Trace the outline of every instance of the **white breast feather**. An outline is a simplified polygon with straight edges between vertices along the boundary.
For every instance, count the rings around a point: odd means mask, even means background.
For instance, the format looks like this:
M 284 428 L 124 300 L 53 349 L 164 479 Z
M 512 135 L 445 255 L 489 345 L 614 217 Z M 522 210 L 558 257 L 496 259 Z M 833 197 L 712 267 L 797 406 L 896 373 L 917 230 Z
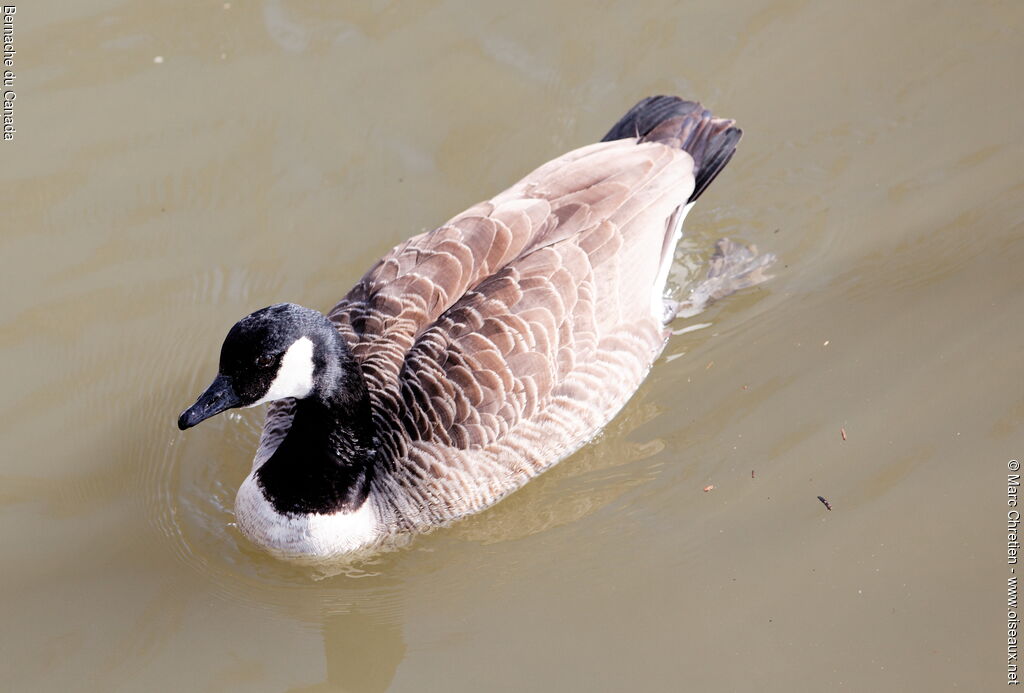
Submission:
M 341 512 L 330 514 L 280 514 L 267 500 L 257 482 L 254 471 L 248 476 L 239 489 L 235 504 L 236 519 L 242 532 L 257 544 L 289 556 L 326 558 L 359 550 L 373 545 L 381 538 L 382 533 L 372 494 L 355 512 Z

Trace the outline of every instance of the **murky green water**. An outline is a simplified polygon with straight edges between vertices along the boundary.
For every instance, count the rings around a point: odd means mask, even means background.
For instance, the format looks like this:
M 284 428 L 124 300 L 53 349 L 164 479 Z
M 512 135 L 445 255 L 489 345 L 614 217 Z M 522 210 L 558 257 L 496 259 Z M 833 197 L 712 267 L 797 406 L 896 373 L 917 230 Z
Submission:
M 4 553 L 0 599 L 0 689 L 15 691 L 622 691 L 975 690 L 1006 681 L 1002 644 L 1006 460 L 1023 454 L 1024 172 L 1021 143 L 1024 6 L 1013 2 L 753 2 L 537 3 L 61 2 L 17 3 L 15 141 L 0 143 L 0 363 L 0 538 Z M 223 333 L 241 314 L 282 299 L 328 309 L 387 248 L 505 187 L 535 165 L 598 137 L 639 97 L 662 91 L 699 99 L 747 132 L 736 157 L 688 218 L 688 247 L 698 259 L 724 234 L 780 255 L 774 281 L 716 306 L 696 320 L 712 326 L 675 337 L 647 383 L 599 440 L 494 509 L 343 574 L 322 580 L 249 547 L 231 524 L 233 493 L 249 468 L 260 413 L 226 416 L 182 435 L 174 418 L 211 376 Z

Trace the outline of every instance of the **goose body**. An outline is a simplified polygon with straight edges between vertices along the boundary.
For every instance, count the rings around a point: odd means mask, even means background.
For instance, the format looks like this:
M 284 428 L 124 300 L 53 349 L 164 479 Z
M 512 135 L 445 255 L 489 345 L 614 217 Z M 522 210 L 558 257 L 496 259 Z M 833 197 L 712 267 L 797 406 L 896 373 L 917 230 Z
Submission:
M 583 445 L 616 415 L 642 382 L 669 337 L 666 325 L 679 308 L 662 297 L 683 218 L 691 205 L 732 156 L 741 131 L 695 104 L 672 97 L 653 97 L 636 104 L 600 142 L 574 150 L 538 168 L 508 190 L 465 211 L 437 229 L 408 239 L 383 257 L 327 315 L 292 304 L 278 304 L 249 315 L 234 326 L 223 344 L 218 378 L 178 422 L 185 429 L 225 409 L 271 402 L 253 466 L 235 498 L 238 526 L 253 542 L 289 559 L 324 559 L 374 547 L 390 536 L 430 529 L 490 506 Z M 716 296 L 760 281 L 764 260 L 734 246 L 724 246 L 717 272 Z

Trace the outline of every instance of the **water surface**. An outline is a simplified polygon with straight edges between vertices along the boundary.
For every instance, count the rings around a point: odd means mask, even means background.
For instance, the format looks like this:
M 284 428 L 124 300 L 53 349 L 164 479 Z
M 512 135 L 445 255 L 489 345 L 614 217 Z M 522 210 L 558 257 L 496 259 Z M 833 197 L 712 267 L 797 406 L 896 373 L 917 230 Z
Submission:
M 1003 484 L 1006 460 L 1021 455 L 1024 282 L 1024 172 L 1021 142 L 1024 8 L 1015 2 L 666 2 L 624 3 L 153 2 L 51 0 L 17 7 L 17 139 L 0 143 L 1 276 L 0 537 L 5 554 L 0 601 L 0 688 L 19 691 L 614 691 L 973 690 L 1002 683 Z M 722 235 L 757 244 L 781 257 L 774 281 L 721 303 L 692 321 L 711 325 L 674 338 L 643 388 L 597 441 L 491 510 L 331 578 L 268 559 L 232 526 L 232 503 L 258 435 L 259 412 L 225 415 L 182 435 L 174 419 L 214 374 L 220 341 L 231 323 L 252 310 L 285 299 L 326 310 L 389 247 L 495 193 L 544 160 L 596 139 L 639 97 L 664 92 L 696 98 L 745 129 L 739 153 L 690 215 L 676 285 Z

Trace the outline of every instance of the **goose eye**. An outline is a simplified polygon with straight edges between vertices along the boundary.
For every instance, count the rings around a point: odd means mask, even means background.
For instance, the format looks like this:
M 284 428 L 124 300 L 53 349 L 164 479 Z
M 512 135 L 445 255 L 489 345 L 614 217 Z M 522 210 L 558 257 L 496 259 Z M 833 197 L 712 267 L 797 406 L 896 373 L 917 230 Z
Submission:
M 271 366 L 274 362 L 274 357 L 268 354 L 264 354 L 257 357 L 256 361 L 256 365 L 261 368 L 267 368 Z

